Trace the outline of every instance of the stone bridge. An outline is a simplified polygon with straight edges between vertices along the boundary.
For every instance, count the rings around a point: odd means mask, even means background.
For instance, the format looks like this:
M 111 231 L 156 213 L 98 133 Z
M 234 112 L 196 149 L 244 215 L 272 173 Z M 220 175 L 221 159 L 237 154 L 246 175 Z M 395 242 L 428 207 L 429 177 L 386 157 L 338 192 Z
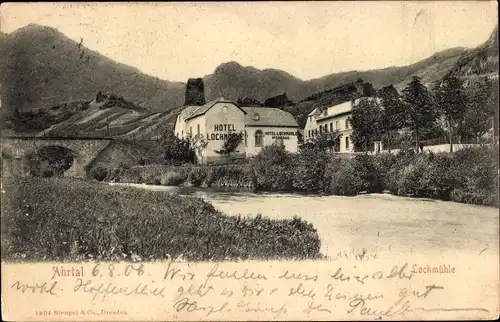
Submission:
M 73 159 L 72 165 L 64 172 L 64 176 L 71 177 L 86 177 L 86 169 L 99 154 L 102 150 L 106 148 L 112 140 L 108 139 L 80 138 L 59 138 L 37 137 L 16 137 L 11 136 L 7 137 L 2 137 L 1 143 L 2 157 L 2 171 L 3 175 L 25 175 L 30 171 L 26 167 L 26 160 L 28 156 L 38 152 L 42 149 L 47 148 L 62 148 L 67 150 Z

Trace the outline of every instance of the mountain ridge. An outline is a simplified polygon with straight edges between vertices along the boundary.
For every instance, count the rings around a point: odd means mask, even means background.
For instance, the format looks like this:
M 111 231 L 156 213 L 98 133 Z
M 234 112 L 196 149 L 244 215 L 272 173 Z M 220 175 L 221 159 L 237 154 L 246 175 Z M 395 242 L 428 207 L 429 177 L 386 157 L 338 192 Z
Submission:
M 91 100 L 100 91 L 121 96 L 152 113 L 160 113 L 178 110 L 184 103 L 186 84 L 182 82 L 172 82 L 142 73 L 139 69 L 113 60 L 85 47 L 82 42 L 75 42 L 53 27 L 31 24 L 0 37 L 0 79 L 3 115 L 16 120 L 20 113 L 31 113 L 31 118 L 36 118 L 38 113 L 44 113 L 54 106 L 60 106 L 62 101 Z M 258 69 L 252 66 L 243 66 L 235 60 L 223 63 L 216 67 L 213 73 L 203 76 L 206 101 L 222 96 L 235 101 L 241 98 L 248 98 L 262 102 L 270 98 L 285 94 L 294 102 L 299 102 L 319 93 L 326 92 L 343 84 L 351 83 L 361 79 L 372 84 L 377 89 L 391 84 L 400 89 L 415 75 L 420 76 L 425 84 L 430 84 L 455 68 L 459 60 L 468 55 L 473 55 L 477 49 L 467 49 L 463 47 L 456 47 L 439 52 L 426 59 L 407 66 L 393 66 L 367 71 L 350 71 L 331 74 L 308 80 L 303 80 L 285 71 L 272 68 Z M 493 33 L 485 44 L 493 38 L 498 44 L 498 37 Z

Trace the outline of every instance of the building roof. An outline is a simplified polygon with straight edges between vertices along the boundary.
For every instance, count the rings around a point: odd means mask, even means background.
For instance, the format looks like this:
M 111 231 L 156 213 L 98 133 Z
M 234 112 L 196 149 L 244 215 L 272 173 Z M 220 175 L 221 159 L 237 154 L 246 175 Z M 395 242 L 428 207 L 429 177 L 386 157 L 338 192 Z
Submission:
M 222 97 L 220 97 L 205 104 L 201 106 L 187 106 L 182 110 L 181 114 L 184 120 L 188 120 L 193 118 L 204 114 L 217 103 L 229 103 L 234 105 L 239 108 L 245 113 L 246 113 L 244 110 L 239 107 L 233 102 Z
M 285 111 L 277 108 L 263 107 L 240 107 L 246 111 L 245 120 L 245 126 L 264 126 L 287 127 L 299 127 L 297 122 L 291 113 Z
M 204 114 L 217 103 L 229 103 L 238 107 L 245 115 L 245 126 L 265 126 L 288 127 L 299 127 L 298 124 L 292 114 L 278 108 L 264 107 L 240 107 L 233 102 L 222 97 L 200 106 L 185 106 L 181 113 L 182 119 L 186 121 L 193 118 Z
M 333 117 L 347 113 L 350 113 L 352 109 L 352 103 L 351 101 L 347 101 L 347 102 L 329 107 L 322 112 L 321 114 L 316 117 L 316 120 L 319 121 Z
M 308 115 L 309 116 L 316 116 L 320 114 L 320 111 L 318 107 L 314 108 Z
M 360 100 L 365 100 L 363 99 L 370 100 L 370 101 L 374 100 L 380 103 L 381 102 L 381 98 L 373 97 L 360 97 L 362 98 L 355 99 L 354 102 L 350 101 L 345 102 L 337 105 L 331 106 L 329 107 L 319 114 L 316 115 L 316 120 L 319 121 L 331 118 L 337 116 L 352 112 L 353 105 L 354 106 L 358 104 Z

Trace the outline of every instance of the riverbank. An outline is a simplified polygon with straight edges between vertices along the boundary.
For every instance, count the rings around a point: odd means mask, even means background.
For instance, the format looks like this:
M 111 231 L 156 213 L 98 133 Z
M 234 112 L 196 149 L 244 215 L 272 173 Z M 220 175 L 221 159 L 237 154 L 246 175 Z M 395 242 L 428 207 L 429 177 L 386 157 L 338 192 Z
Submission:
M 160 165 L 140 166 L 106 170 L 105 181 L 155 185 L 219 188 L 244 188 L 253 191 L 282 192 L 294 192 L 321 195 L 336 195 L 353 196 L 362 193 L 379 193 L 386 190 L 394 195 L 423 198 L 429 198 L 464 203 L 498 207 L 498 149 L 489 147 L 469 148 L 452 153 L 435 153 L 414 154 L 410 152 L 401 152 L 397 154 L 368 155 L 363 154 L 352 157 L 345 157 L 320 151 L 302 151 L 296 154 L 287 153 L 281 146 L 267 146 L 250 164 L 207 166 L 203 165 L 167 166 Z
M 155 186 L 149 185 L 116 183 L 113 185 L 129 185 L 138 189 L 153 190 L 200 198 L 207 201 L 217 209 L 231 216 L 243 215 L 254 217 L 256 212 L 273 219 L 288 219 L 297 216 L 313 224 L 321 238 L 321 254 L 327 256 L 329 260 L 352 259 L 360 260 L 389 259 L 402 256 L 427 256 L 437 261 L 444 256 L 454 257 L 458 255 L 466 257 L 471 256 L 498 256 L 499 235 L 498 208 L 448 202 L 426 198 L 414 198 L 375 193 L 348 197 L 342 196 L 324 196 L 289 193 L 240 191 L 236 189 L 227 189 Z
M 320 257 L 320 239 L 314 227 L 298 218 L 270 219 L 254 213 L 252 217 L 228 216 L 200 198 L 184 198 L 176 194 L 143 190 L 72 179 L 36 178 L 16 178 L 3 181 L 2 212 L 2 260 L 22 259 L 26 261 L 66 260 L 162 260 L 181 256 L 190 261 L 242 260 L 251 259 L 312 259 Z

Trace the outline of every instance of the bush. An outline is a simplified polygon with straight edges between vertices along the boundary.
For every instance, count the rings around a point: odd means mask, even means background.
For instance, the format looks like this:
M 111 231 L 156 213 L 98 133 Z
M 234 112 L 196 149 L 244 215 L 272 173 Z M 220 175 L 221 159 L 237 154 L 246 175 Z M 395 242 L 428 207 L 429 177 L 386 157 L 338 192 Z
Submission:
M 180 139 L 172 134 L 168 134 L 163 137 L 161 141 L 161 146 L 163 147 L 165 160 L 170 163 L 182 162 L 189 163 L 196 163 L 197 159 L 196 153 L 189 139 Z
M 278 142 L 263 148 L 252 161 L 251 166 L 252 175 L 255 177 L 255 181 L 256 189 L 268 191 L 284 191 L 292 189 L 293 169 L 293 162 L 291 154 L 286 151 L 284 144 L 280 140 Z
M 339 159 L 341 158 L 335 160 L 334 166 L 331 166 L 327 172 L 330 177 L 329 180 L 330 183 L 327 192 L 336 195 L 341 195 L 350 196 L 355 195 L 362 191 L 365 185 L 365 183 L 355 168 L 353 160 L 347 159 Z
M 456 151 L 454 154 L 454 158 L 453 171 L 456 177 L 458 187 L 467 191 L 473 192 L 482 190 L 492 192 L 496 192 L 498 175 L 498 149 L 496 149 L 485 146 L 484 147 L 474 148 L 468 148 Z
M 172 171 L 168 171 L 170 172 L 163 173 L 162 172 L 161 177 L 159 184 L 167 186 L 176 186 L 181 185 L 184 181 L 185 183 L 186 178 L 180 173 Z
M 266 147 L 248 164 L 232 164 L 208 166 L 155 166 L 133 167 L 108 175 L 108 179 L 119 176 L 118 181 L 159 184 L 178 185 L 187 182 L 194 186 L 221 187 L 246 187 L 266 191 L 278 191 L 323 192 L 331 194 L 352 195 L 361 192 L 376 193 L 387 190 L 396 195 L 436 198 L 449 201 L 452 190 L 457 189 L 462 191 L 454 194 L 473 193 L 489 196 L 497 194 L 498 159 L 497 150 L 489 147 L 471 148 L 458 151 L 454 153 L 416 153 L 412 150 L 403 150 L 397 154 L 383 154 L 375 155 L 363 154 L 352 157 L 348 155 L 332 155 L 323 149 L 319 149 L 314 146 L 306 147 L 294 154 L 287 152 L 281 142 Z M 456 200 L 461 199 L 455 195 Z
M 468 192 L 460 189 L 456 189 L 451 192 L 450 199 L 452 201 L 461 203 L 472 204 L 490 206 L 499 206 L 499 201 L 498 194 L 482 191 L 474 193 L 475 192 Z
M 211 166 L 206 168 L 208 172 L 205 181 L 205 185 L 208 187 L 249 187 L 253 186 L 250 167 L 249 165 L 225 165 L 223 166 Z
M 397 195 L 405 196 L 422 197 L 426 195 L 425 191 L 425 187 L 421 185 L 422 181 L 422 177 L 427 168 L 428 164 L 427 165 L 422 157 L 419 162 L 413 163 L 405 166 L 399 173 L 399 177 L 397 180 Z
M 294 161 L 295 163 L 293 175 L 293 187 L 299 191 L 308 192 L 318 192 L 325 191 L 326 184 L 325 181 L 325 170 L 329 159 L 328 154 L 326 151 L 313 148 L 305 148 L 300 150 L 298 154 L 295 155 Z
M 227 217 L 199 198 L 183 197 L 162 192 L 141 190 L 136 188 L 112 186 L 78 180 L 60 179 L 22 178 L 5 184 L 5 201 L 1 205 L 1 216 L 2 260 L 22 259 L 32 261 L 128 260 L 138 256 L 142 260 L 163 260 L 169 257 L 176 258 L 182 255 L 188 260 L 307 259 L 319 257 L 320 239 L 314 227 L 298 218 L 275 220 L 259 216 L 255 218 Z
M 93 179 L 99 181 L 104 181 L 108 175 L 108 168 L 103 165 L 96 165 L 90 169 L 87 174 L 88 178 Z
M 204 182 L 207 176 L 208 170 L 206 167 L 193 167 L 189 173 L 187 181 L 188 181 L 192 186 L 197 187 L 201 186 Z
M 436 154 L 430 153 L 428 156 L 429 165 L 428 169 L 424 172 L 421 185 L 425 187 L 427 192 L 428 197 L 444 200 L 450 200 L 450 194 L 456 185 L 456 178 L 457 174 L 453 173 L 452 169 L 453 163 L 453 156 L 447 153 L 440 153 Z
M 390 171 L 393 166 L 396 162 L 397 158 L 395 154 L 384 153 L 382 154 L 378 154 L 372 157 L 372 161 L 374 166 L 374 171 L 376 171 L 378 177 L 381 185 L 381 190 L 389 190 L 390 183 L 389 182 L 390 175 Z
M 397 176 L 396 183 L 398 195 L 421 197 L 437 198 L 447 200 L 449 199 L 449 195 L 453 188 L 454 184 L 454 179 L 449 170 L 451 163 L 451 157 L 445 154 L 435 155 L 431 153 L 430 155 L 424 154 L 417 155 L 413 162 L 405 166 L 399 171 L 391 173 Z
M 189 184 L 196 187 L 202 186 L 207 187 L 252 187 L 253 183 L 250 168 L 248 164 L 237 164 L 233 165 L 209 166 L 195 166 L 191 165 L 175 166 L 166 166 L 162 165 L 150 166 L 138 166 L 127 169 L 122 169 L 118 174 L 119 178 L 114 181 L 137 183 L 143 183 L 159 185 L 174 185 Z
M 355 156 L 351 163 L 352 163 L 353 168 L 360 180 L 356 179 L 356 180 L 361 181 L 361 186 L 360 190 L 365 191 L 371 193 L 379 193 L 383 191 L 383 179 L 384 173 L 380 164 L 375 163 L 376 157 L 365 154 L 361 154 Z M 351 175 L 346 172 L 345 176 L 346 175 Z

